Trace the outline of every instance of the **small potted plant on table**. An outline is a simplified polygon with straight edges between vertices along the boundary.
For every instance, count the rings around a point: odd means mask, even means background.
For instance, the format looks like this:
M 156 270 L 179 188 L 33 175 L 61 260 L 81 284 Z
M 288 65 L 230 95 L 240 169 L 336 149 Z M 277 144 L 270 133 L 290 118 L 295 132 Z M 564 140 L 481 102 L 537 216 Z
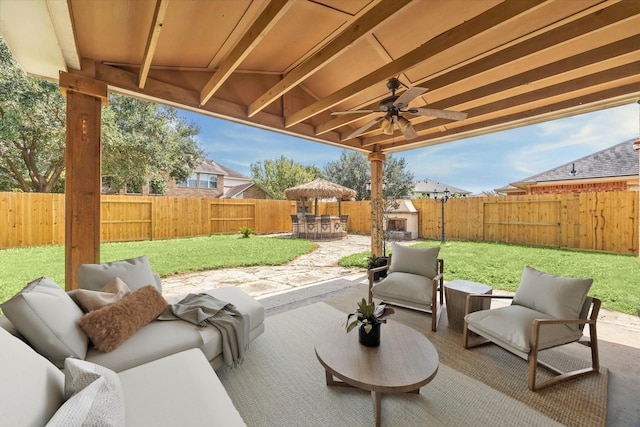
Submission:
M 377 347 L 380 343 L 380 325 L 386 322 L 389 316 L 395 312 L 392 308 L 387 307 L 383 304 L 376 306 L 373 300 L 369 305 L 364 297 L 358 304 L 358 308 L 355 312 L 348 315 L 347 322 L 347 333 L 357 326 L 360 326 L 359 333 L 359 340 L 360 344 L 370 347 Z M 355 320 L 350 320 L 355 316 Z

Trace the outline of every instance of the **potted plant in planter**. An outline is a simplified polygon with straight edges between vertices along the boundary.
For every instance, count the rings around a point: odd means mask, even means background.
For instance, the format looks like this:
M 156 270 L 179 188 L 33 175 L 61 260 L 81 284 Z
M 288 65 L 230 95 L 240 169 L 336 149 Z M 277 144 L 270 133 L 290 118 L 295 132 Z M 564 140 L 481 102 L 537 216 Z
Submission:
M 382 256 L 370 255 L 367 259 L 367 269 L 369 270 L 380 267 L 386 266 L 388 261 L 388 256 Z M 374 272 L 374 280 L 377 281 L 381 278 L 385 278 L 387 274 L 387 270 L 378 271 Z
M 376 306 L 374 301 L 368 304 L 364 297 L 358 304 L 358 308 L 356 312 L 348 314 L 347 323 L 347 333 L 357 326 L 360 326 L 359 333 L 359 342 L 363 345 L 370 347 L 374 347 L 380 345 L 380 325 L 386 322 L 389 316 L 395 312 L 392 308 L 387 307 L 383 304 Z M 355 316 L 355 320 L 350 320 Z

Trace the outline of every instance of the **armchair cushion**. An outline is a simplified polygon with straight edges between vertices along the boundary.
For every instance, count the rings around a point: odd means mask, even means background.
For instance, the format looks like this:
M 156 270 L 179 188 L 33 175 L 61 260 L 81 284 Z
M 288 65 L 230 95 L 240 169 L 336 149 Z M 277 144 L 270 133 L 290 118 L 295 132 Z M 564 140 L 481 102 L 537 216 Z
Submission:
M 404 302 L 413 305 L 419 305 L 423 306 L 432 304 L 432 279 L 426 276 L 396 271 L 389 274 L 384 280 L 373 286 L 373 295 L 384 300 L 394 300 Z
M 409 247 L 393 243 L 392 250 L 391 264 L 389 268 L 389 273 L 397 272 L 410 273 L 416 275 L 424 276 L 428 278 L 433 278 L 438 274 L 437 269 L 437 261 L 440 247 L 421 248 Z
M 573 278 L 556 276 L 538 271 L 526 265 L 523 272 L 521 281 L 513 300 L 513 305 L 520 305 L 545 314 L 558 319 L 575 319 L 579 318 L 588 292 L 593 282 L 592 278 Z M 579 325 L 566 325 L 575 332 L 579 329 Z
M 489 339 L 493 342 L 510 351 L 514 349 L 521 352 L 520 356 L 526 358 L 523 354 L 528 354 L 530 350 L 533 319 L 551 319 L 555 317 L 518 305 L 512 305 L 495 309 L 476 311 L 465 316 L 469 329 Z M 555 325 L 545 325 L 540 328 L 542 332 L 539 336 L 539 350 L 575 341 L 581 338 L 582 334 L 580 330 L 576 331 L 567 325 L 559 324 Z

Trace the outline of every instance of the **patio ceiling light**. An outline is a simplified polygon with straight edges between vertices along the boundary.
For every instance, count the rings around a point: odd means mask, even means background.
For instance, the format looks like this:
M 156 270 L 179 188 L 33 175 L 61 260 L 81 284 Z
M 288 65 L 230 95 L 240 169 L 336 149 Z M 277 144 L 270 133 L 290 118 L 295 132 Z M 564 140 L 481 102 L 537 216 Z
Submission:
M 389 117 L 390 116 L 387 116 L 382 119 L 380 123 L 380 127 L 384 134 L 389 135 L 393 134 L 393 124 Z

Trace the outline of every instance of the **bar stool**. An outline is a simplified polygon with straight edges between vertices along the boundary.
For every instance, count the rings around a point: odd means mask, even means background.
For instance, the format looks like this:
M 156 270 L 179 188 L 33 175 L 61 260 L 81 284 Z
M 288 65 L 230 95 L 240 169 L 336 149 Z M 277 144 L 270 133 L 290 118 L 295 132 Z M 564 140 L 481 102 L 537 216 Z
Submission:
M 331 222 L 330 215 L 321 215 L 320 220 L 320 224 L 321 230 L 320 228 L 321 238 L 324 237 L 328 233 L 330 238 L 331 236 Z
M 292 235 L 295 237 L 299 236 L 301 229 L 301 224 L 297 215 L 291 215 L 292 225 Z
M 305 215 L 305 219 L 306 223 L 305 228 L 305 238 L 309 238 L 310 233 L 314 235 L 314 239 L 317 238 L 317 231 L 316 219 L 317 219 L 315 215 Z

